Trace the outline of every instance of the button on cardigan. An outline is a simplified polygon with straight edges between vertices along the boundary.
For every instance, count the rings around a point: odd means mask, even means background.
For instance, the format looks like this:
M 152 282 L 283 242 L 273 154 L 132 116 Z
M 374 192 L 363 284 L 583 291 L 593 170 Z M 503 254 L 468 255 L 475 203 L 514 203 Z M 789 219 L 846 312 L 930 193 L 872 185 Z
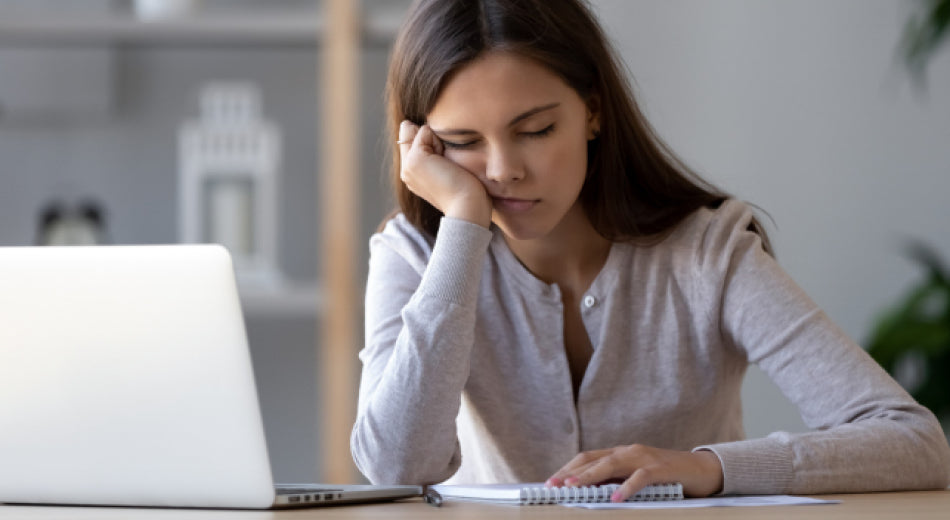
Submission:
M 535 278 L 513 255 L 496 227 L 490 230 L 461 220 L 443 218 L 436 239 L 422 233 L 399 214 L 370 240 L 371 258 L 366 297 L 366 343 L 359 355 L 363 365 L 358 412 L 350 443 L 358 468 L 374 483 L 425 484 L 441 482 L 478 483 L 543 481 L 581 451 L 636 443 L 678 450 L 709 449 L 719 457 L 724 471 L 724 493 L 809 493 L 942 488 L 948 485 L 950 448 L 934 415 L 919 405 L 821 311 L 762 248 L 759 236 L 748 230 L 753 215 L 746 204 L 731 199 L 716 209 L 698 209 L 661 242 L 651 245 L 614 242 L 604 266 L 578 304 L 593 350 L 575 402 L 563 336 L 563 307 L 559 288 Z M 777 432 L 759 439 L 745 439 L 739 393 L 747 364 L 756 363 L 798 408 L 811 433 Z

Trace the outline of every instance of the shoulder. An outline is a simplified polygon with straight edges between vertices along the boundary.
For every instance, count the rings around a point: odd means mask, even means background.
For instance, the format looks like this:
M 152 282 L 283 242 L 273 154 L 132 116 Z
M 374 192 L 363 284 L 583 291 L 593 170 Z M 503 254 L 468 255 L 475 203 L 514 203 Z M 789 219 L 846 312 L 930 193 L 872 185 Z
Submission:
M 728 199 L 716 208 L 700 208 L 684 219 L 664 241 L 664 246 L 671 248 L 680 256 L 689 257 L 694 267 L 720 269 L 725 268 L 736 259 L 736 255 L 747 253 L 765 253 L 762 237 L 755 229 L 754 221 L 755 215 L 750 205 L 737 199 Z
M 402 213 L 398 213 L 384 224 L 383 229 L 373 235 L 370 240 L 370 251 L 371 257 L 389 256 L 394 255 L 402 258 L 420 272 L 424 270 L 426 264 L 431 255 L 435 239 L 413 225 Z

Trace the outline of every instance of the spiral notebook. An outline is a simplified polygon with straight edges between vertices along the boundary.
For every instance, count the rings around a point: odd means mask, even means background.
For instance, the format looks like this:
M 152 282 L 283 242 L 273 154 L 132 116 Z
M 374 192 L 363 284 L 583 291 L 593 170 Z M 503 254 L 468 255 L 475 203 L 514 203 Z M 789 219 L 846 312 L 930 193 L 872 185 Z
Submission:
M 616 484 L 576 487 L 545 487 L 543 483 L 523 483 L 518 484 L 454 485 L 438 485 L 432 486 L 444 499 L 489 502 L 525 505 L 559 504 L 609 502 L 611 496 L 620 486 Z M 683 499 L 682 484 L 677 483 L 648 486 L 629 498 L 628 501 L 666 501 Z

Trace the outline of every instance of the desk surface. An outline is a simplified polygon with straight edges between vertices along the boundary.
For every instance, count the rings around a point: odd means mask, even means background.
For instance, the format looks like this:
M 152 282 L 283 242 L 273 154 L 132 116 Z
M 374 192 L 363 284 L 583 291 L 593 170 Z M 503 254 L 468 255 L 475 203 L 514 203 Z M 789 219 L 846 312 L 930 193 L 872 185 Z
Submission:
M 558 519 L 595 518 L 599 520 L 628 519 L 634 514 L 638 520 L 683 518 L 696 520 L 709 519 L 774 519 L 819 518 L 836 520 L 890 518 L 937 519 L 946 520 L 950 514 L 950 491 L 915 492 L 832 495 L 823 495 L 817 497 L 841 500 L 841 504 L 825 505 L 743 507 L 726 507 L 695 509 L 642 510 L 635 511 L 623 510 L 592 511 L 555 506 L 509 506 L 447 501 L 441 508 L 430 507 L 418 499 L 389 503 L 279 511 L 164 510 L 160 509 L 93 508 L 0 505 L 0 518 L 14 520 L 57 519 L 80 520 L 142 519 L 153 520 L 226 520 L 371 519 L 458 519 L 553 518 Z

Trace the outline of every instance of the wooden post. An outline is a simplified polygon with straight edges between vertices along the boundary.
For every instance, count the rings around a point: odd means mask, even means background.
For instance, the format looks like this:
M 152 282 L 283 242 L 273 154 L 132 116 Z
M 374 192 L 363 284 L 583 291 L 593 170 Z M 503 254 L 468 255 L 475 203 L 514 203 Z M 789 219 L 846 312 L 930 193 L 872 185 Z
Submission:
M 323 47 L 323 66 L 318 72 L 323 91 L 321 118 L 318 123 L 322 128 L 322 155 L 318 198 L 321 202 L 320 222 L 321 240 L 318 253 L 323 265 L 321 276 L 325 297 L 322 316 L 317 319 L 322 325 L 322 334 L 316 346 L 318 366 L 315 372 L 321 385 L 323 398 L 317 426 L 322 433 L 322 481 L 329 483 L 355 483 L 356 474 L 349 447 L 349 437 L 355 416 L 358 337 L 358 317 L 356 268 L 359 231 L 359 87 L 361 35 L 357 1 L 351 0 L 325 0 L 326 36 Z

